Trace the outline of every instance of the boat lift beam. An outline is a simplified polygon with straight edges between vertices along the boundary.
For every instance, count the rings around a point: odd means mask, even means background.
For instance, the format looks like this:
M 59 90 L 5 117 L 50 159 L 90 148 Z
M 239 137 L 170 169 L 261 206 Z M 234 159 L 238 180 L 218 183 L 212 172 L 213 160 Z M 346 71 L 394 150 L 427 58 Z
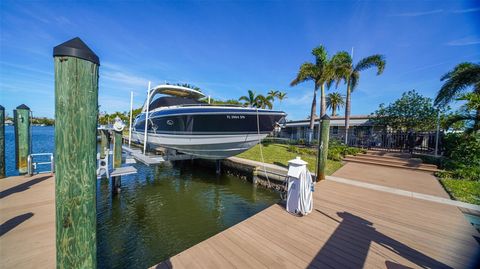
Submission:
M 187 160 L 191 160 L 195 158 L 194 156 L 185 154 L 179 154 L 173 153 L 175 154 L 157 155 L 149 155 L 143 154 L 141 150 L 137 149 L 131 148 L 123 144 L 122 149 L 129 154 L 135 159 L 145 164 L 146 165 L 157 165 L 164 162 L 169 161 Z

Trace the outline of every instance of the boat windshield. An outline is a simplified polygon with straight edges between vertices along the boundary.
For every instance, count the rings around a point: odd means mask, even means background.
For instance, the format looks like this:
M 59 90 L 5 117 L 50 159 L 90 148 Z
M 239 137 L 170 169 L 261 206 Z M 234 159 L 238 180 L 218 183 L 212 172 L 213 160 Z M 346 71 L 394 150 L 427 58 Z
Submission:
M 149 110 L 151 111 L 154 109 L 161 107 L 177 106 L 182 105 L 188 105 L 205 104 L 205 103 L 195 99 L 189 98 L 175 97 L 163 96 L 155 99 L 150 103 Z

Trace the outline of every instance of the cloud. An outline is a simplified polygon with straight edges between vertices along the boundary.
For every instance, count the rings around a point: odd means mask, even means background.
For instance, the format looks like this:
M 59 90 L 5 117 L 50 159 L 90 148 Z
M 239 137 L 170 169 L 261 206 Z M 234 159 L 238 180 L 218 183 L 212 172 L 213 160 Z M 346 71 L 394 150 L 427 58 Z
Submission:
M 464 46 L 475 45 L 480 44 L 480 38 L 473 36 L 469 36 L 467 37 L 450 41 L 445 44 L 448 46 Z
M 454 10 L 450 12 L 454 13 L 461 14 L 465 13 L 476 12 L 480 11 L 480 8 L 468 8 L 470 9 Z
M 417 17 L 429 15 L 441 13 L 443 12 L 443 9 L 435 9 L 435 10 L 416 12 L 411 12 L 395 14 L 390 15 L 390 16 L 395 17 Z
M 103 63 L 102 65 L 103 69 L 100 77 L 101 79 L 109 82 L 108 85 L 113 86 L 110 84 L 116 84 L 123 88 L 134 88 L 130 90 L 135 90 L 138 88 L 146 88 L 149 80 L 144 77 L 136 75 L 118 65 L 113 64 L 109 63 Z

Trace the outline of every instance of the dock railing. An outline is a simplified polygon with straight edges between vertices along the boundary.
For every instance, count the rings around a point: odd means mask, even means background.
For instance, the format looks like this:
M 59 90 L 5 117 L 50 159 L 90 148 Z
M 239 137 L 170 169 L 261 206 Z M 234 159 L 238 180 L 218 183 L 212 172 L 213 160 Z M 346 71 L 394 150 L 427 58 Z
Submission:
M 53 174 L 55 169 L 53 153 L 37 153 L 33 154 L 29 154 L 27 158 L 27 164 L 28 172 L 27 170 L 28 175 L 32 176 L 35 172 L 40 173 L 49 173 Z M 37 171 L 39 165 L 50 165 L 50 170 L 44 171 Z M 49 156 L 49 161 L 34 161 L 35 157 L 39 157 L 41 156 Z

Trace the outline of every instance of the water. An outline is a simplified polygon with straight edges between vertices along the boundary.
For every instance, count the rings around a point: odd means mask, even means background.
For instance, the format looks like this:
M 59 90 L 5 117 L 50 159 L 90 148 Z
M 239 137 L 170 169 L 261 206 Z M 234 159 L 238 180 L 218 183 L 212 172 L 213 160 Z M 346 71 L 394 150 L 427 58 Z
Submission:
M 99 268 L 146 268 L 164 260 L 249 217 L 278 201 L 279 197 L 276 193 L 263 189 L 254 187 L 249 183 L 228 175 L 216 176 L 214 169 L 196 166 L 188 161 L 174 164 L 168 162 L 158 166 L 149 167 L 138 163 L 133 165 L 139 170 L 137 174 L 122 177 L 122 186 L 121 193 L 115 196 L 111 194 L 111 183 L 107 180 L 99 180 L 97 184 L 97 259 Z M 54 152 L 54 127 L 33 127 L 32 135 L 33 153 L 46 152 Z M 6 127 L 7 175 L 15 175 L 13 127 Z
M 54 153 L 54 126 L 32 126 L 32 153 Z M 17 176 L 18 172 L 15 168 L 15 153 L 14 126 L 5 126 L 5 133 L 6 175 L 9 176 Z M 50 170 L 50 165 L 40 165 L 38 171 L 45 171 Z M 35 159 L 35 161 L 50 161 L 48 157 L 40 157 L 40 156 Z

